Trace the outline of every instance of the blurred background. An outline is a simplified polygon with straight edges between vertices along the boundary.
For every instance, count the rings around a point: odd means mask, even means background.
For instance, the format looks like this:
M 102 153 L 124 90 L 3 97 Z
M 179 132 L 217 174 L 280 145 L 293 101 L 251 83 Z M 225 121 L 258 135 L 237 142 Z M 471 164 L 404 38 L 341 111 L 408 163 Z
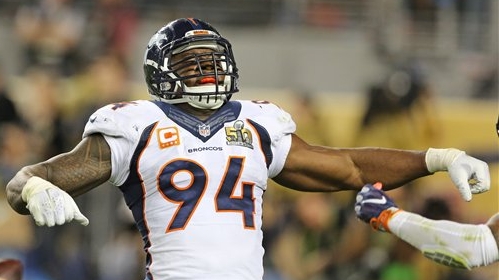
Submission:
M 434 219 L 449 219 L 465 223 L 482 223 L 499 210 L 498 174 L 499 142 L 494 127 L 498 119 L 498 0 L 106 0 L 0 0 L 0 179 L 4 186 L 20 167 L 71 149 L 80 140 L 84 124 L 93 110 L 110 102 L 148 98 L 142 75 L 142 58 L 148 40 L 157 29 L 177 17 L 196 17 L 212 23 L 232 44 L 240 74 L 240 92 L 232 98 L 271 100 L 291 113 L 298 125 L 298 134 L 311 143 L 341 147 L 370 146 L 416 149 L 450 146 L 461 149 L 488 162 L 491 168 L 492 188 L 488 193 L 475 196 L 471 203 L 463 202 L 445 173 L 418 180 L 403 188 L 390 192 L 401 207 Z M 287 190 L 271 182 L 265 196 L 264 233 L 266 280 L 413 280 L 498 280 L 499 264 L 470 271 L 451 270 L 428 261 L 412 248 L 389 235 L 375 232 L 354 217 L 353 208 L 354 193 L 305 194 Z M 141 241 L 117 189 L 106 184 L 76 199 L 82 211 L 91 221 L 88 227 L 72 224 L 51 228 L 36 228 L 31 218 L 14 213 L 7 204 L 4 191 L 0 191 L 0 257 L 17 257 L 25 263 L 25 280 L 87 279 L 108 280 L 143 280 L 143 257 Z

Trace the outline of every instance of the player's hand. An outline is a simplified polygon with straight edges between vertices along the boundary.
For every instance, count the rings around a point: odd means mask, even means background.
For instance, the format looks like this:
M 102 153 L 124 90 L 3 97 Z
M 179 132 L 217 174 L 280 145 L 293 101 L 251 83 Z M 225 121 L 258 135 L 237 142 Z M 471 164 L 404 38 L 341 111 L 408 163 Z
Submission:
M 356 197 L 355 210 L 357 217 L 361 220 L 371 225 L 375 230 L 384 231 L 389 231 L 387 224 L 390 217 L 399 210 L 391 198 L 386 195 L 384 191 L 381 190 L 381 186 L 380 182 L 375 184 L 366 184 L 358 193 Z
M 51 227 L 55 225 L 60 225 L 75 220 L 85 226 L 89 224 L 89 220 L 82 214 L 72 197 L 67 193 L 51 183 L 39 177 L 34 176 L 29 179 L 23 189 L 21 195 L 23 201 L 27 203 L 27 208 L 30 212 L 38 226 L 46 226 Z
M 448 171 L 450 177 L 460 193 L 464 200 L 469 201 L 472 199 L 472 194 L 477 194 L 490 190 L 490 178 L 489 167 L 485 162 L 465 154 L 465 152 L 455 149 L 437 149 L 429 148 L 425 158 L 428 170 L 433 173 L 439 171 Z

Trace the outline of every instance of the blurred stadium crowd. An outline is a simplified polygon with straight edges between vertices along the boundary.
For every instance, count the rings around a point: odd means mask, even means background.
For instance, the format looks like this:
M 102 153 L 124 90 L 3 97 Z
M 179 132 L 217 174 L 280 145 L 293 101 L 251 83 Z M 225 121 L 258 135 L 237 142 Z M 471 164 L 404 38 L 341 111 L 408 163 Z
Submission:
M 20 167 L 68 150 L 80 139 L 84 124 L 92 111 L 107 103 L 138 98 L 148 98 L 142 82 L 142 53 L 148 38 L 159 26 L 175 18 L 192 16 L 204 19 L 229 32 L 241 70 L 242 98 L 273 100 L 293 114 L 298 125 L 298 134 L 310 142 L 334 146 L 379 146 L 399 148 L 424 149 L 429 146 L 452 145 L 475 152 L 491 164 L 491 172 L 496 171 L 499 154 L 494 128 L 497 117 L 498 83 L 497 0 L 221 0 L 208 1 L 184 0 L 0 0 L 0 179 L 3 186 Z M 264 233 L 266 280 L 319 280 L 332 279 L 355 280 L 499 280 L 498 265 L 469 272 L 452 270 L 430 262 L 412 248 L 390 236 L 376 233 L 356 220 L 353 210 L 354 193 L 322 194 L 303 194 L 286 190 L 271 183 L 265 197 Z M 0 256 L 24 260 L 26 280 L 92 279 L 101 280 L 125 280 L 142 279 L 143 263 L 142 243 L 117 189 L 106 185 L 76 199 L 81 210 L 91 220 L 88 227 L 72 224 L 51 228 L 36 228 L 30 217 L 16 215 L 7 204 L 4 191 L 0 192 Z M 446 180 L 428 181 L 422 180 L 392 193 L 399 205 L 430 218 L 479 223 L 498 210 L 497 175 L 493 175 L 493 190 L 479 198 L 474 211 L 469 211 Z M 339 45 L 347 48 L 321 65 L 314 64 L 314 52 L 326 41 L 325 49 Z M 271 53 L 263 55 L 270 58 L 285 48 L 285 57 L 272 65 L 251 66 L 260 46 Z M 341 79 L 330 79 L 323 73 L 348 75 L 359 86 L 354 88 L 341 83 Z M 368 49 L 357 56 L 368 60 L 341 57 L 345 53 L 355 56 L 356 42 Z M 450 134 L 462 138 L 463 142 L 449 142 Z M 309 55 L 313 65 L 301 65 Z M 282 45 L 282 37 L 293 37 Z M 300 46 L 313 51 L 304 54 Z M 276 70 L 288 69 L 281 75 Z

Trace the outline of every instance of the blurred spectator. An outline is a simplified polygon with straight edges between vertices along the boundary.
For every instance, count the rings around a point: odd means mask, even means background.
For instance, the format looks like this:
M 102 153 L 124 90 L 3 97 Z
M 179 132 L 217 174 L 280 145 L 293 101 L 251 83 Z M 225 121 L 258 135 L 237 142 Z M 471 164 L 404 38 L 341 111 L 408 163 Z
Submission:
M 325 1 L 321 0 L 317 1 L 313 0 L 308 0 L 305 15 L 305 22 L 310 25 L 319 27 L 330 28 L 339 28 L 343 27 L 347 24 L 346 13 L 341 6 L 337 2 L 339 1 Z
M 472 74 L 472 88 L 471 97 L 479 99 L 493 99 L 497 100 L 499 92 L 498 82 L 499 72 L 499 68 L 497 56 L 490 58 L 481 58 L 474 64 L 477 64 L 476 70 Z
M 0 71 L 0 123 L 9 122 L 21 123 L 21 118 L 17 108 L 9 93 L 7 85 L 6 80 L 1 70 Z
M 23 117 L 29 125 L 29 129 L 33 131 L 37 136 L 37 140 L 31 150 L 44 159 L 58 153 L 67 151 L 66 135 L 62 126 L 61 105 L 61 100 L 65 99 L 62 93 L 62 81 L 57 72 L 48 71 L 42 68 L 35 67 L 30 69 L 22 79 L 25 83 L 19 86 L 18 91 L 23 94 L 21 104 L 23 109 L 21 112 Z
M 92 52 L 89 56 L 100 55 L 113 55 L 123 63 L 123 66 L 127 67 L 129 62 L 128 60 L 132 51 L 135 37 L 139 22 L 139 14 L 137 9 L 133 2 L 129 0 L 98 0 L 90 16 L 87 34 L 92 38 L 88 49 Z
M 273 252 L 282 232 L 286 229 L 289 222 L 289 217 L 293 203 L 293 201 L 287 193 L 279 186 L 275 185 L 267 189 L 265 195 L 265 199 L 263 202 L 263 207 L 267 211 L 264 213 L 262 229 L 264 233 L 263 246 L 265 250 L 264 261 L 264 265 L 265 271 L 263 280 L 284 280 L 286 279 L 276 265 L 275 260 L 276 257 Z M 272 180 L 267 183 L 271 184 Z
M 296 116 L 295 121 L 297 125 L 297 135 L 304 139 L 310 143 L 321 145 L 331 145 L 330 140 L 325 133 L 316 133 L 319 131 L 326 131 L 329 129 L 330 123 L 322 117 L 320 108 L 318 105 L 315 94 L 306 90 L 302 90 L 294 93 L 292 97 L 290 107 L 288 111 L 294 116 Z
M 71 75 L 77 72 L 80 66 L 80 53 L 79 44 L 82 38 L 84 28 L 86 21 L 83 10 L 74 5 L 73 0 L 38 0 L 35 5 L 25 5 L 20 7 L 15 17 L 15 30 L 23 49 L 25 62 L 23 72 L 32 67 L 40 66 L 52 69 L 65 76 Z
M 130 74 L 123 61 L 116 56 L 109 54 L 103 55 L 96 55 L 85 67 L 80 74 L 75 76 L 68 82 L 64 96 L 61 110 L 64 117 L 64 121 L 63 125 L 67 142 L 72 143 L 77 143 L 81 138 L 81 134 L 90 114 L 98 108 L 109 103 L 119 102 L 126 99 L 133 94 L 134 89 Z M 143 98 L 143 91 L 140 96 Z
M 7 202 L 5 195 L 5 190 L 0 191 L 0 258 L 12 258 L 20 260 L 23 264 L 24 268 L 24 275 L 25 279 L 34 280 L 48 280 L 34 257 L 34 250 L 39 243 L 34 232 L 34 226 L 31 217 L 19 215 L 11 209 Z M 36 156 L 32 154 L 32 138 L 30 132 L 23 126 L 19 123 L 11 122 L 5 122 L 0 125 L 0 184 L 5 185 L 21 167 L 32 161 Z
M 142 240 L 133 222 L 131 217 L 129 223 L 123 222 L 114 229 L 114 234 L 101 248 L 99 255 L 98 264 L 99 280 L 133 280 L 140 279 L 144 274 L 145 268 L 143 264 L 145 263 L 145 258 L 142 247 L 143 245 Z M 124 200 L 121 206 L 126 207 Z
M 335 203 L 331 201 L 332 196 L 328 194 L 318 193 L 297 196 L 290 217 L 297 217 L 291 220 L 288 219 L 284 229 L 275 241 L 271 256 L 276 267 L 284 277 L 284 279 L 297 280 L 308 280 L 331 279 L 328 269 L 333 256 L 332 251 L 336 242 L 336 231 L 337 213 L 334 208 Z
M 0 136 L 0 183 L 6 184 L 15 174 L 18 169 L 37 158 L 32 154 L 31 143 L 32 136 L 31 136 L 29 131 L 25 127 L 18 123 L 2 123 L 0 126 L 1 131 Z
M 435 116 L 433 93 L 422 69 L 418 62 L 414 60 L 409 61 L 393 66 L 388 75 L 381 82 L 371 85 L 367 93 L 367 105 L 361 120 L 360 126 L 355 142 L 355 146 L 382 146 L 394 148 L 415 149 L 435 145 L 439 139 L 437 122 Z
M 4 88 L 0 88 L 0 122 L 19 122 L 20 120 L 16 107 L 14 103 L 7 94 Z
M 488 42 L 489 32 L 490 32 L 488 27 L 493 24 L 491 11 L 494 9 L 493 0 L 455 0 L 458 17 L 457 21 L 459 30 L 462 35 L 459 38 L 461 48 L 466 51 L 477 52 L 486 51 L 489 46 Z
M 393 242 L 387 249 L 389 253 L 388 258 L 385 262 L 385 265 L 380 269 L 379 274 L 379 280 L 418 280 L 418 273 L 420 273 L 414 263 L 414 259 L 419 253 L 419 251 L 415 249 L 405 242 L 399 239 L 393 240 Z
M 437 0 L 405 0 L 404 4 L 408 14 L 411 25 L 410 27 L 414 33 L 415 32 L 433 33 L 435 30 L 438 18 L 438 11 L 439 5 Z

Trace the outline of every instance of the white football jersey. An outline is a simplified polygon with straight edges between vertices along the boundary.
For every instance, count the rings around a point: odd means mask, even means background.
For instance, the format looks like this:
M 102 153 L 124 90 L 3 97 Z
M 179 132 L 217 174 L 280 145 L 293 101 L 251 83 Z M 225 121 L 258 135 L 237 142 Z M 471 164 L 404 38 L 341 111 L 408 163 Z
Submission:
M 262 197 L 267 185 L 267 179 L 276 176 L 282 169 L 291 145 L 291 135 L 295 130 L 295 124 L 289 114 L 271 103 L 256 101 L 230 101 L 205 121 L 201 121 L 172 105 L 158 101 L 139 100 L 108 105 L 97 110 L 88 120 L 83 137 L 96 133 L 103 134 L 111 149 L 112 163 L 112 173 L 109 181 L 120 188 L 142 236 L 147 257 L 146 279 L 162 280 L 171 279 L 215 279 L 219 280 L 236 279 L 263 279 L 262 217 Z

